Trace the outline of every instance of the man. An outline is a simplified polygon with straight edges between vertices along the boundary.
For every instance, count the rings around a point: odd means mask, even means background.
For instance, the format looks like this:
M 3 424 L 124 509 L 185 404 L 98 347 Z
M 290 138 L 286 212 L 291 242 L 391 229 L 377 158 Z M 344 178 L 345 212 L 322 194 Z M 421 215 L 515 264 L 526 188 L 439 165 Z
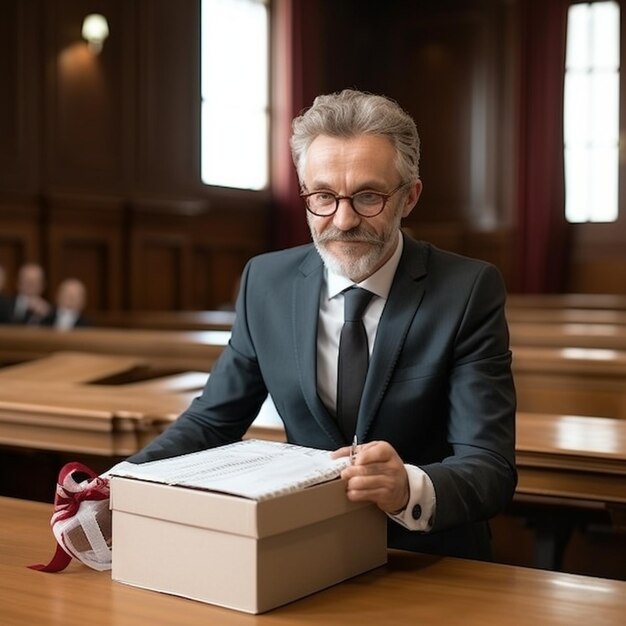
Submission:
M 86 290 L 84 284 L 79 280 L 72 277 L 61 282 L 56 293 L 56 305 L 50 312 L 40 323 L 44 326 L 51 326 L 59 330 L 69 330 L 76 327 L 88 326 L 88 323 L 82 312 L 86 302 Z
M 18 273 L 17 290 L 17 295 L 6 298 L 4 320 L 8 323 L 38 325 L 50 310 L 50 305 L 42 296 L 45 285 L 45 281 L 43 268 L 35 263 L 29 263 L 22 265 Z
M 388 514 L 388 546 L 485 560 L 490 555 L 487 519 L 504 509 L 515 489 L 514 442 L 515 397 L 504 309 L 505 294 L 500 274 L 491 265 L 444 252 L 401 235 L 400 223 L 414 208 L 423 187 L 418 173 L 419 141 L 414 121 L 393 102 L 383 97 L 348 90 L 316 99 L 312 107 L 293 122 L 292 150 L 314 244 L 262 255 L 249 261 L 242 277 L 231 341 L 215 366 L 203 392 L 167 431 L 129 460 L 139 462 L 182 454 L 241 439 L 269 391 L 292 443 L 335 451 L 335 456 L 349 455 L 353 433 L 359 442 L 355 463 L 343 472 L 349 500 L 370 500 Z M 370 362 L 351 430 L 337 417 L 338 357 L 346 288 L 356 284 L 372 293 L 363 317 Z

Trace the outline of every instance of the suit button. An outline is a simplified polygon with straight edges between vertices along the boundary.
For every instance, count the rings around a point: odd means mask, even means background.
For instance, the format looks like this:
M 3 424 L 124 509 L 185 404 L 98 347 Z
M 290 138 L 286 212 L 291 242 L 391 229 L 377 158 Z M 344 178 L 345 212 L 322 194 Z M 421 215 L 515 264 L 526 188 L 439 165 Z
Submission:
M 421 506 L 419 504 L 415 504 L 412 510 L 412 516 L 414 520 L 418 520 L 421 516 L 422 512 Z

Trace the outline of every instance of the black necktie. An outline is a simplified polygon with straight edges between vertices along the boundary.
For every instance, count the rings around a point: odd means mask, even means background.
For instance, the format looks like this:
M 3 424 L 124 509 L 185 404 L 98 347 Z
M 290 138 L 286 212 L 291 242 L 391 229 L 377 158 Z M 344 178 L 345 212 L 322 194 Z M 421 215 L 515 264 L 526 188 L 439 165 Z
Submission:
M 367 372 L 369 357 L 367 334 L 362 319 L 363 314 L 374 293 L 353 286 L 344 292 L 344 323 L 340 337 L 338 364 L 337 393 L 337 416 L 338 424 L 345 437 L 346 442 L 351 442 L 355 433 L 358 410 Z

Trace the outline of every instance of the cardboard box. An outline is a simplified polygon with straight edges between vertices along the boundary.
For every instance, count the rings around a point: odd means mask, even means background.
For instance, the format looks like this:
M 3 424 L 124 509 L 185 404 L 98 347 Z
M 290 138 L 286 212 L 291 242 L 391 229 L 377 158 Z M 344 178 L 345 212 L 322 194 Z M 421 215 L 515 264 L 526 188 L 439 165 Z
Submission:
M 373 504 L 351 503 L 346 499 L 344 481 L 336 480 L 266 500 L 258 501 L 220 493 L 172 486 L 113 476 L 111 483 L 111 506 L 113 513 L 113 552 L 112 577 L 116 581 L 206 602 L 251 613 L 260 613 L 294 600 L 386 563 L 386 516 Z

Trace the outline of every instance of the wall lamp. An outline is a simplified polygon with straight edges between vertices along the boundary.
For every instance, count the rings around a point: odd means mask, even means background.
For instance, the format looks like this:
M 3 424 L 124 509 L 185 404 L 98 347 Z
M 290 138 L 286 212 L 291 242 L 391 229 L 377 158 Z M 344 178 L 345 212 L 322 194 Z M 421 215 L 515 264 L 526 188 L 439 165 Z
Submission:
M 88 43 L 89 49 L 95 54 L 99 54 L 102 49 L 103 44 L 109 33 L 108 23 L 105 17 L 100 14 L 91 14 L 84 18 L 82 29 L 82 36 Z

